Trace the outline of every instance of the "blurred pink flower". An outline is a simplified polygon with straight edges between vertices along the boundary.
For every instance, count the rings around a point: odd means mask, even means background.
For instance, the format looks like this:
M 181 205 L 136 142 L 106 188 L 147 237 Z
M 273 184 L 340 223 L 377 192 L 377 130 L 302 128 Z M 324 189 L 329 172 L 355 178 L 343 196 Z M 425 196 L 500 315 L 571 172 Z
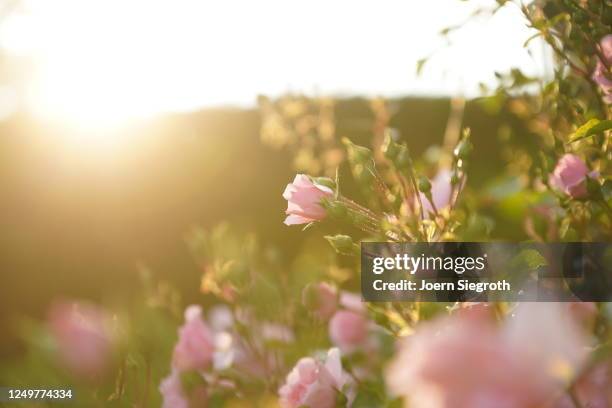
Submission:
M 198 385 L 193 388 L 188 395 L 186 393 L 182 385 L 180 374 L 177 370 L 174 370 L 160 383 L 159 390 L 163 397 L 162 408 L 204 408 L 208 407 L 206 390 L 203 384 Z
M 329 323 L 329 335 L 332 343 L 341 349 L 345 353 L 349 353 L 354 351 L 364 345 L 368 338 L 368 330 L 369 322 L 367 318 L 361 313 L 349 310 L 339 310 L 334 314 Z
M 309 357 L 300 359 L 287 377 L 286 383 L 279 390 L 281 408 L 289 408 L 307 407 L 312 408 L 332 408 L 336 406 L 336 402 L 348 381 L 347 375 L 342 369 L 339 349 L 332 348 L 328 352 L 325 361 L 319 361 Z
M 558 162 L 549 180 L 552 186 L 562 192 L 574 198 L 579 198 L 584 197 L 587 193 L 586 185 L 585 181 L 587 176 L 595 177 L 597 173 L 590 173 L 586 165 L 581 158 L 573 154 L 565 154 Z
M 592 75 L 592 79 L 598 84 L 604 96 L 604 101 L 609 104 L 612 103 L 612 75 L 604 62 L 599 58 L 597 58 L 596 67 Z M 608 66 L 612 65 L 612 34 L 608 34 L 600 40 L 600 48 Z
M 603 54 L 605 58 L 608 63 L 612 63 L 612 34 L 608 34 L 601 39 L 600 44 L 601 49 Z
M 332 285 L 325 282 L 319 282 L 310 284 L 304 288 L 302 295 L 302 301 L 305 307 L 310 311 L 318 318 L 326 321 L 332 316 L 337 309 L 338 303 L 338 292 L 335 286 Z
M 192 305 L 187 308 L 185 312 L 185 323 L 179 330 L 179 338 L 174 350 L 172 363 L 173 367 L 180 371 L 195 370 L 199 370 L 206 369 L 210 364 L 213 358 L 214 348 L 214 338 L 213 334 L 204 321 L 202 317 L 202 310 L 200 306 Z
M 283 194 L 288 203 L 288 207 L 286 211 L 287 216 L 284 222 L 287 225 L 305 224 L 314 221 L 322 220 L 327 215 L 325 210 L 321 204 L 321 200 L 328 197 L 332 197 L 333 191 L 327 187 L 313 183 L 310 178 L 302 174 L 297 174 L 294 179 L 293 183 L 288 184 Z
M 110 328 L 111 317 L 101 308 L 92 304 L 84 302 L 58 302 L 51 307 L 49 315 L 49 325 L 50 331 L 57 344 L 59 357 L 62 363 L 77 376 L 94 377 L 103 374 L 109 367 L 111 361 L 114 344 L 113 338 Z
M 264 322 L 260 325 L 259 332 L 262 339 L 268 341 L 272 341 L 284 343 L 290 343 L 295 341 L 295 336 L 291 328 L 285 325 L 277 323 L 269 322 Z
M 409 399 L 412 408 L 487 408 L 492 407 L 515 408 L 541 406 L 554 399 L 577 373 L 586 356 L 587 341 L 573 321 L 564 314 L 564 310 L 559 304 L 549 303 L 535 304 L 522 304 L 511 319 L 502 328 L 498 327 L 489 319 L 482 319 L 478 315 L 466 314 L 453 315 L 429 322 L 418 328 L 415 334 L 404 341 L 398 354 L 387 370 L 386 377 L 390 390 L 395 394 Z
M 162 380 L 159 387 L 159 390 L 162 395 L 163 400 L 162 404 L 162 408 L 189 408 L 189 402 L 183 391 L 179 371 L 173 370 L 169 376 Z
M 508 319 L 502 331 L 502 335 L 509 348 L 514 349 L 515 355 L 520 356 L 524 359 L 523 365 L 532 365 L 534 370 L 539 370 L 542 377 L 547 375 L 559 383 L 566 383 L 577 374 L 587 355 L 588 339 L 584 330 L 567 311 L 567 309 L 563 303 L 521 303 L 515 310 L 512 318 Z
M 234 322 L 234 318 L 232 310 L 228 306 L 224 305 L 217 305 L 210 308 L 208 314 L 208 318 L 207 320 L 213 332 L 220 332 L 229 330 L 233 328 Z
M 450 205 L 452 188 L 451 181 L 451 172 L 447 169 L 443 169 L 439 171 L 431 182 L 431 194 L 433 202 L 438 210 L 442 210 Z M 421 202 L 423 205 L 423 209 L 425 213 L 425 217 L 429 219 L 430 213 L 434 213 L 434 209 L 427 197 L 423 193 L 419 193 Z

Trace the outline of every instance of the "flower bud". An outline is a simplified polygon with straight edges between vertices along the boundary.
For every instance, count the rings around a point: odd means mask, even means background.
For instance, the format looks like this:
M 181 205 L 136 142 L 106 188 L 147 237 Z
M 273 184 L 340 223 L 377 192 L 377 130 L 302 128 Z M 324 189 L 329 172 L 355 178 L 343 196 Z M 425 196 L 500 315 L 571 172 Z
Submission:
M 426 194 L 430 192 L 431 190 L 431 184 L 429 180 L 424 176 L 420 176 L 418 182 L 418 190 Z
M 334 236 L 325 236 L 325 239 L 329 242 L 336 252 L 343 254 L 352 253 L 355 248 L 353 241 L 351 237 L 347 235 L 338 234 Z
M 343 138 L 343 142 L 346 146 L 348 154 L 349 161 L 354 164 L 357 163 L 363 163 L 368 161 L 372 159 L 373 155 L 371 150 L 365 147 L 361 146 L 355 144 L 347 138 Z
M 467 158 L 473 149 L 472 143 L 470 142 L 469 138 L 464 138 L 466 139 L 461 140 L 454 150 L 454 154 L 457 158 L 462 159 L 463 159 Z

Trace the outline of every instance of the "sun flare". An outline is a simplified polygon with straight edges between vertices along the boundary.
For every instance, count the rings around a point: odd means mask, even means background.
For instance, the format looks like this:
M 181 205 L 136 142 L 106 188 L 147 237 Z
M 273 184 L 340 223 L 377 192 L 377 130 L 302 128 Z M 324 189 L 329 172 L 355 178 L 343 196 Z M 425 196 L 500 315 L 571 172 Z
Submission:
M 169 16 L 164 7 L 142 1 L 79 1 L 61 0 L 56 2 L 26 1 L 20 13 L 15 15 L 3 28 L 4 47 L 14 54 L 26 56 L 31 65 L 32 77 L 28 82 L 26 93 L 28 107 L 37 117 L 71 124 L 81 128 L 104 129 L 118 126 L 176 108 L 177 110 L 195 108 L 189 96 L 180 93 L 193 86 L 198 77 L 187 67 L 200 65 L 197 59 L 177 58 L 177 50 L 186 44 L 180 37 L 196 33 L 185 33 L 180 26 L 186 22 L 185 16 Z M 172 100 L 180 100 L 183 106 L 173 106 Z M 181 75 L 181 63 L 185 66 Z M 196 2 L 191 2 L 191 11 Z
M 20 0 L 18 8 L 0 26 L 0 48 L 27 61 L 29 77 L 25 82 L 26 107 L 40 117 L 88 128 L 113 127 L 161 113 L 194 110 L 202 107 L 229 104 L 252 105 L 258 94 L 277 95 L 290 91 L 331 94 L 396 95 L 400 94 L 473 95 L 478 92 L 480 82 L 495 81 L 494 72 L 518 65 L 528 74 L 537 75 L 540 64 L 507 34 L 511 31 L 523 39 L 531 34 L 516 17 L 519 11 L 507 7 L 485 23 L 469 26 L 463 29 L 452 49 L 435 55 L 425 73 L 417 79 L 415 69 L 417 60 L 446 45 L 438 33 L 442 27 L 456 24 L 469 16 L 472 9 L 452 0 L 420 3 L 416 14 L 406 2 L 388 0 L 385 7 L 374 7 L 375 2 L 354 2 L 314 0 L 307 5 L 291 5 L 282 0 L 208 2 L 197 0 Z M 338 16 L 344 16 L 350 8 L 352 18 L 341 20 L 346 34 L 338 35 Z M 452 71 L 444 70 L 444 66 L 454 66 Z

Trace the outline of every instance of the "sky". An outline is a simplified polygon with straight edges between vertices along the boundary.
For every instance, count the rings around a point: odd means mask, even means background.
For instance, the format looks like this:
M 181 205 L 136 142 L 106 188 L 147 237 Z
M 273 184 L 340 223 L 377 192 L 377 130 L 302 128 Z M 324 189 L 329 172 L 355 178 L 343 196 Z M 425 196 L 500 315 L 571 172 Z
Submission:
M 530 34 L 516 5 L 505 6 L 495 17 L 473 21 L 451 36 L 451 43 L 438 34 L 442 28 L 464 22 L 477 5 L 494 3 L 487 1 L 431 0 L 311 0 L 307 1 L 277 0 L 53 0 L 25 0 L 0 23 L 0 50 L 5 54 L 29 63 L 32 67 L 22 89 L 26 106 L 38 114 L 77 120 L 107 121 L 152 115 L 163 112 L 188 111 L 219 105 L 251 106 L 259 93 L 272 96 L 288 92 L 327 95 L 395 96 L 400 95 L 477 95 L 479 82 L 495 84 L 494 73 L 517 66 L 532 75 L 543 75 L 546 55 L 538 41 L 531 44 L 532 56 L 522 46 Z M 415 71 L 416 62 L 427 55 L 433 55 L 418 78 Z

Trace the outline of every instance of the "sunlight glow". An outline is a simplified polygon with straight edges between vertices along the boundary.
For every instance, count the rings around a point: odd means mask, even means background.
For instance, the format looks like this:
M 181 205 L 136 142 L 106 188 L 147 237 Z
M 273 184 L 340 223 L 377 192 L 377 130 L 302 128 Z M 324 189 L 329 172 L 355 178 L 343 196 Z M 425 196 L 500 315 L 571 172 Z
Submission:
M 446 42 L 438 34 L 441 28 L 465 21 L 475 5 L 452 0 L 436 0 L 416 3 L 396 0 L 368 1 L 363 2 L 315 0 L 306 3 L 281 0 L 244 1 L 232 0 L 214 2 L 194 0 L 24 0 L 22 7 L 0 26 L 0 46 L 9 53 L 30 59 L 34 68 L 32 79 L 27 81 L 26 105 L 38 116 L 94 128 L 111 127 L 164 112 L 195 110 L 203 106 L 223 104 L 252 104 L 259 93 L 276 95 L 289 91 L 316 93 L 376 95 L 447 94 L 475 95 L 480 81 L 493 83 L 495 70 L 505 70 L 518 65 L 529 74 L 542 74 L 542 63 L 537 54 L 530 56 L 522 47 L 522 41 L 530 34 L 515 10 L 503 10 L 491 20 L 470 25 L 457 35 L 457 43 L 445 51 Z M 437 50 L 422 77 L 417 78 L 414 69 L 417 60 Z

